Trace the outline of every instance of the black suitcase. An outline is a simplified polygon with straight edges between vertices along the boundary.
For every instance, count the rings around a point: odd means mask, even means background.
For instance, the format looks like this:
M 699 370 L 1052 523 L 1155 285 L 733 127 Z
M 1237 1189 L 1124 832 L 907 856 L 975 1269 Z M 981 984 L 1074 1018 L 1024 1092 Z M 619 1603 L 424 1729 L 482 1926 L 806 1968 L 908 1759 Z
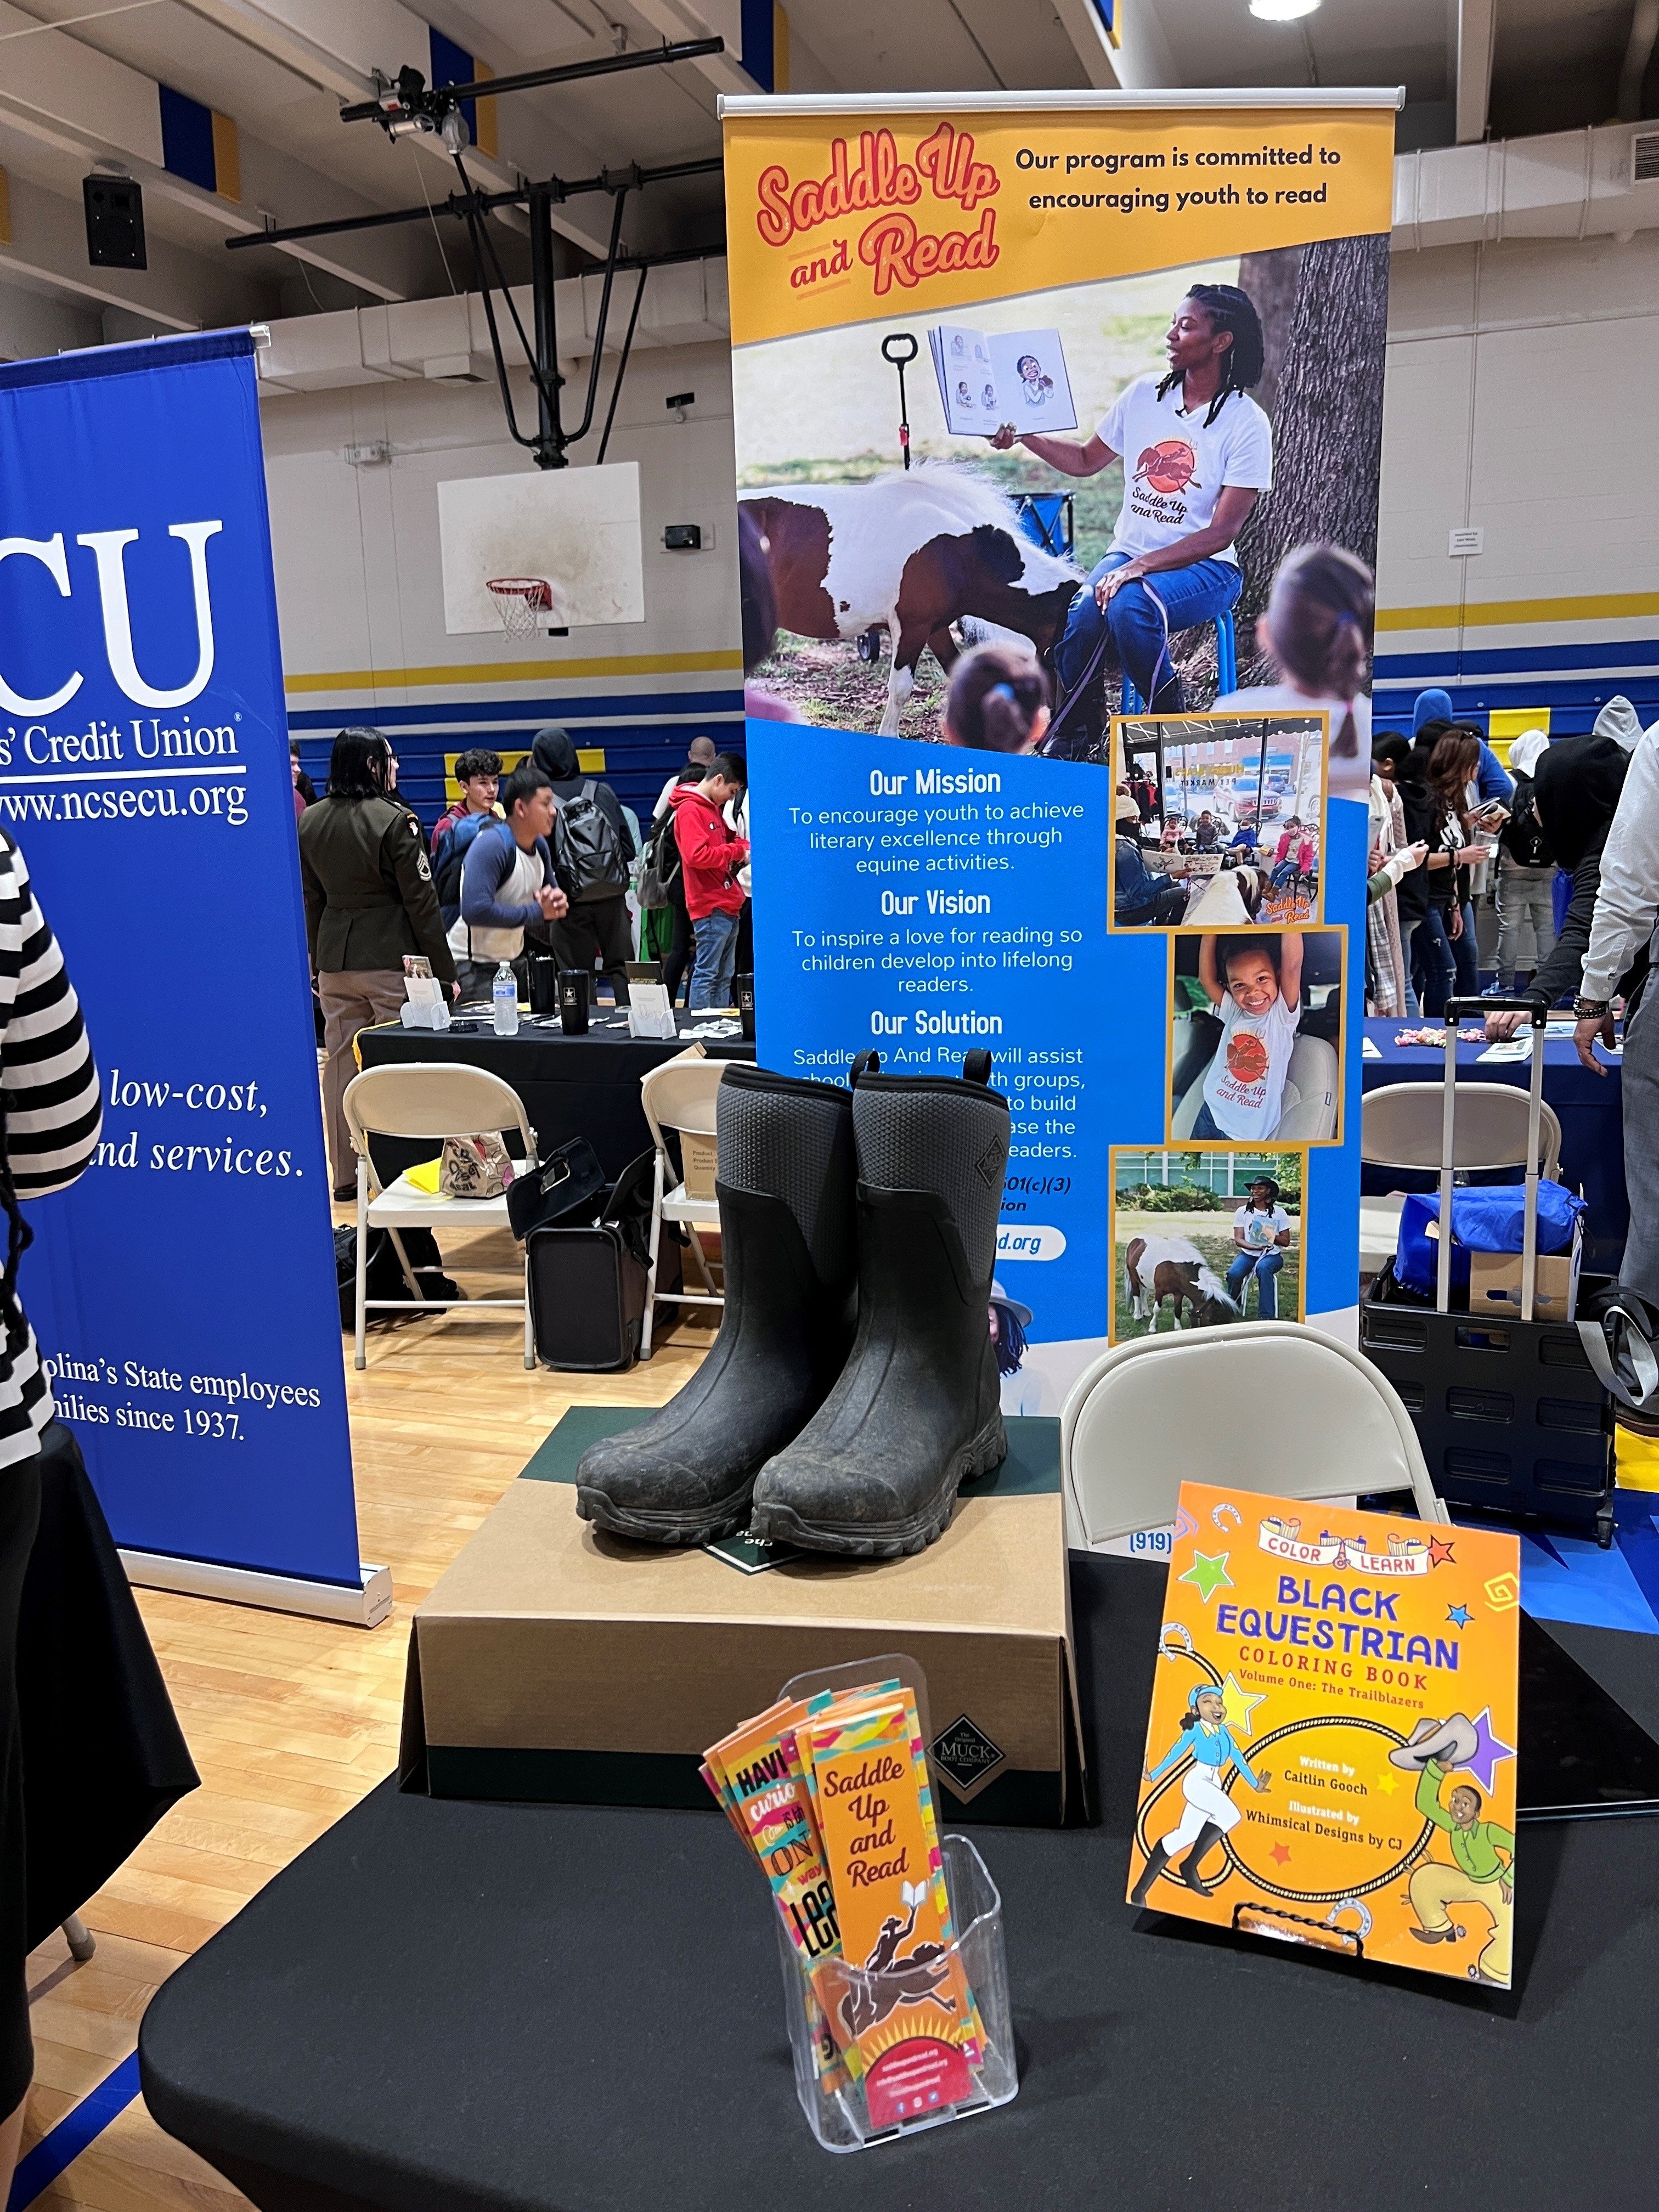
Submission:
M 648 1271 L 637 1257 L 623 1227 L 611 1221 L 584 1227 L 557 1227 L 532 1231 L 527 1241 L 529 1292 L 534 1339 L 538 1358 L 550 1368 L 575 1372 L 619 1371 L 631 1367 L 638 1359 Z
M 647 1152 L 635 1160 L 613 1185 L 593 1194 L 587 1221 L 532 1229 L 525 1240 L 532 1329 L 538 1356 L 550 1368 L 573 1372 L 621 1371 L 633 1366 L 639 1356 L 647 1289 L 652 1178 L 655 1152 Z M 665 1224 L 659 1255 L 659 1289 L 678 1289 L 678 1248 Z
M 1449 1504 L 1571 1526 L 1609 1547 L 1614 1528 L 1612 1407 L 1573 1322 L 1531 1319 L 1545 1010 L 1531 1000 L 1449 1000 L 1443 1012 L 1449 1031 L 1440 1217 L 1443 1227 L 1451 1219 L 1451 1150 L 1456 1023 L 1464 1015 L 1519 1009 L 1534 1017 L 1528 1204 L 1523 1258 L 1522 1319 L 1470 1315 L 1466 1291 L 1450 1290 L 1450 1239 L 1442 1234 L 1437 1297 L 1432 1309 L 1396 1284 L 1392 1260 L 1377 1277 L 1361 1310 L 1361 1348 L 1395 1387 L 1413 1419 L 1436 1490 Z M 1579 1281 L 1581 1307 L 1603 1285 L 1587 1275 Z

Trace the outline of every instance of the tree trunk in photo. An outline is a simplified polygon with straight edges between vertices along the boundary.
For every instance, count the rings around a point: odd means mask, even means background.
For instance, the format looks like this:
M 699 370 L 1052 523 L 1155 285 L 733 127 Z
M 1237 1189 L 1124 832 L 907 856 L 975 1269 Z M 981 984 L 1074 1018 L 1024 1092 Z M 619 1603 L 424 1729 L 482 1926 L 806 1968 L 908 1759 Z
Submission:
M 1245 621 L 1261 612 L 1279 562 L 1290 550 L 1309 542 L 1334 542 L 1376 567 L 1389 239 L 1383 234 L 1315 242 L 1304 250 L 1274 411 L 1274 489 L 1259 502 L 1238 542 L 1245 582 L 1238 617 Z
M 1261 325 L 1264 344 L 1264 368 L 1251 394 L 1271 419 L 1276 419 L 1278 395 L 1297 297 L 1301 269 L 1307 248 L 1297 246 L 1243 256 L 1239 265 L 1238 285 L 1252 301 Z

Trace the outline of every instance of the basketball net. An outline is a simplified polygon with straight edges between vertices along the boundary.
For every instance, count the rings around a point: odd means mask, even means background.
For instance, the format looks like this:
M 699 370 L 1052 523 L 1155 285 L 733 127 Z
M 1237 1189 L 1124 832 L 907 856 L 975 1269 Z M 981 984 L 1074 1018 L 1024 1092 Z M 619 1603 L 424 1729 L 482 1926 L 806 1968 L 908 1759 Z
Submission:
M 504 633 L 509 638 L 530 638 L 537 633 L 538 617 L 550 611 L 552 604 L 551 586 L 544 579 L 524 577 L 504 577 L 488 580 L 487 586 L 501 616 Z

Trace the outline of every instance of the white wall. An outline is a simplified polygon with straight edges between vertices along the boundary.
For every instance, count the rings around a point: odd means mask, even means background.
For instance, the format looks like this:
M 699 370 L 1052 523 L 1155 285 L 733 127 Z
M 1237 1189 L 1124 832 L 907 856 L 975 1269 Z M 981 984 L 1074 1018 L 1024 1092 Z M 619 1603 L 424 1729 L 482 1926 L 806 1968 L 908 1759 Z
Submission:
M 1423 682 L 1446 683 L 1464 712 L 1549 708 L 1556 732 L 1585 727 L 1613 690 L 1659 707 L 1659 443 L 1652 422 L 1652 395 L 1659 380 L 1659 231 L 1641 231 L 1628 240 L 1514 240 L 1393 254 L 1379 553 L 1378 705 L 1396 706 Z M 1467 561 L 1448 556 L 1449 530 L 1468 524 L 1484 530 L 1485 551 Z
M 422 761 L 412 797 L 426 813 L 437 811 L 438 757 L 473 741 L 515 750 L 540 721 L 568 720 L 574 736 L 607 750 L 606 772 L 625 796 L 657 788 L 697 730 L 741 741 L 730 360 L 725 347 L 704 345 L 637 350 L 631 360 L 606 459 L 641 465 L 647 621 L 573 631 L 568 637 L 514 642 L 492 635 L 448 636 L 444 630 L 436 492 L 439 482 L 534 466 L 507 437 L 495 381 L 454 385 L 415 380 L 265 396 L 261 407 L 284 665 L 295 733 L 319 744 L 346 720 L 373 721 L 396 738 L 405 770 Z M 594 460 L 616 367 L 613 355 L 604 362 L 593 433 L 574 453 L 577 465 Z M 700 523 L 707 550 L 670 555 L 661 544 L 665 524 Z M 579 418 L 588 372 L 586 361 L 566 363 L 565 418 Z M 389 465 L 352 465 L 346 447 L 389 443 Z M 514 380 L 520 425 L 533 428 L 536 406 L 526 380 Z M 683 423 L 665 405 L 667 397 L 696 393 Z

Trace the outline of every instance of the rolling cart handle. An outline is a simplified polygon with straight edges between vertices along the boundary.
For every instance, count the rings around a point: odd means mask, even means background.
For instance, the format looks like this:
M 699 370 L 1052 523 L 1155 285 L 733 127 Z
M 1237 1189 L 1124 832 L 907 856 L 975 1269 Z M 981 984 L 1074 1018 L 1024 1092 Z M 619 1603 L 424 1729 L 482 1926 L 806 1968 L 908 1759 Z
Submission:
M 1442 1313 L 1450 1310 L 1457 1024 L 1464 1015 L 1483 1018 L 1491 1012 L 1518 1012 L 1528 1016 L 1532 1037 L 1523 1224 L 1521 1320 L 1526 1325 L 1534 1320 L 1539 1169 L 1538 1164 L 1547 1002 L 1539 996 L 1520 995 L 1448 999 L 1443 1011 L 1446 1059 L 1436 1307 Z

